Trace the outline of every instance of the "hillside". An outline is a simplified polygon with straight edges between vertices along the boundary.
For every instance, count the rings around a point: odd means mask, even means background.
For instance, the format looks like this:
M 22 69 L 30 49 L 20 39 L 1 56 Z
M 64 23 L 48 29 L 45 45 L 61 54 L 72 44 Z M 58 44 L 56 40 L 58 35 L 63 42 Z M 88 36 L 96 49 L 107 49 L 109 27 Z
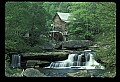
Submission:
M 112 70 L 111 71 L 109 75 L 108 73 L 108 76 L 112 76 L 112 73 L 114 77 L 116 74 L 116 31 L 115 33 L 116 28 L 113 29 L 115 30 L 110 30 L 113 28 L 110 28 L 109 31 L 107 29 L 102 33 L 95 36 L 95 42 L 94 42 L 98 47 L 99 45 L 99 48 L 95 48 L 95 50 L 97 53 L 96 57 L 100 59 L 104 62 L 105 63 L 103 63 L 105 67 L 106 65 L 106 69 Z

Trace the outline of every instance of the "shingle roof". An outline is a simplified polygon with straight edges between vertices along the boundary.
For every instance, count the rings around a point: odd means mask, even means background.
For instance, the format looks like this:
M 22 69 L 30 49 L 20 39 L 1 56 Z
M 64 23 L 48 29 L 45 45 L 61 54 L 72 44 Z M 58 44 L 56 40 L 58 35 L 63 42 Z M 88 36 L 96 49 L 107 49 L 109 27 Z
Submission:
M 65 13 L 57 12 L 57 13 L 61 19 L 61 20 L 66 22 L 70 22 L 68 19 L 70 15 L 71 17 L 70 13 Z

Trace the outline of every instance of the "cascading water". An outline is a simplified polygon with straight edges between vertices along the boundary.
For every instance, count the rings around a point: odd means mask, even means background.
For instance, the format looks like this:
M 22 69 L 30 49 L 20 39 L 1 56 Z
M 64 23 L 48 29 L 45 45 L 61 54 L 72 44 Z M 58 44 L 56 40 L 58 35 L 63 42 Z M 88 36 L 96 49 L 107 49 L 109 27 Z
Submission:
M 20 67 L 21 63 L 21 56 L 19 55 L 12 55 L 11 67 L 16 68 L 16 67 Z
M 44 68 L 55 68 L 59 69 L 64 68 L 72 68 L 77 69 L 75 68 L 80 69 L 104 69 L 103 65 L 102 67 L 100 63 L 96 62 L 94 58 L 94 54 L 89 50 L 85 50 L 84 52 L 80 52 L 79 54 L 69 54 L 68 59 L 61 61 L 56 61 L 51 63 L 50 66 Z

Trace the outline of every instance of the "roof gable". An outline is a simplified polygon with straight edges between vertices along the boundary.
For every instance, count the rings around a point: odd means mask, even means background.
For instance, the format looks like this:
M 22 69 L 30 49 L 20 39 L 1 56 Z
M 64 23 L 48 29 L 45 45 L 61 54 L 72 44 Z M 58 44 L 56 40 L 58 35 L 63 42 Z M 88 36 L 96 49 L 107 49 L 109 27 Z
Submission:
M 68 18 L 71 16 L 70 13 L 65 13 L 57 12 L 58 15 L 62 21 L 67 22 L 71 22 L 67 20 L 69 19 Z

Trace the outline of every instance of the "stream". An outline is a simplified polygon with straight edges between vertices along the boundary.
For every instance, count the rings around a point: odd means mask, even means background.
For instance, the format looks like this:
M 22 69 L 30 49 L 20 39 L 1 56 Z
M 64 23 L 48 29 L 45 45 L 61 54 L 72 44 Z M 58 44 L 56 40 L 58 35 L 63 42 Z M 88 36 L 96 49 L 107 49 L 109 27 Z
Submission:
M 52 77 L 69 77 L 68 73 L 69 74 L 71 75 L 71 72 L 74 77 L 73 73 L 74 75 L 75 73 L 75 77 L 83 77 L 83 76 L 85 77 L 84 73 L 85 75 L 86 73 L 87 77 L 95 76 L 96 77 L 104 77 L 101 75 L 107 71 L 104 66 L 100 66 L 102 65 L 96 61 L 94 57 L 96 55 L 92 52 L 90 51 L 92 50 L 83 50 L 85 51 L 78 54 L 69 54 L 67 59 L 62 61 L 60 61 L 50 62 L 52 63 L 48 66 L 43 68 L 39 68 L 40 72 L 41 72 L 46 75 Z M 77 76 L 76 74 L 77 72 Z M 84 71 L 81 71 L 82 70 Z
M 39 68 L 37 69 L 41 71 L 40 72 L 50 77 L 70 77 L 66 74 L 69 73 L 73 73 L 77 72 L 81 70 L 84 70 L 82 69 L 60 69 L 46 68 Z M 88 70 L 88 74 L 89 72 L 92 76 L 94 73 L 95 77 L 104 77 L 101 75 L 104 75 L 102 74 L 106 72 L 109 70 L 95 69 L 88 69 L 87 72 Z

